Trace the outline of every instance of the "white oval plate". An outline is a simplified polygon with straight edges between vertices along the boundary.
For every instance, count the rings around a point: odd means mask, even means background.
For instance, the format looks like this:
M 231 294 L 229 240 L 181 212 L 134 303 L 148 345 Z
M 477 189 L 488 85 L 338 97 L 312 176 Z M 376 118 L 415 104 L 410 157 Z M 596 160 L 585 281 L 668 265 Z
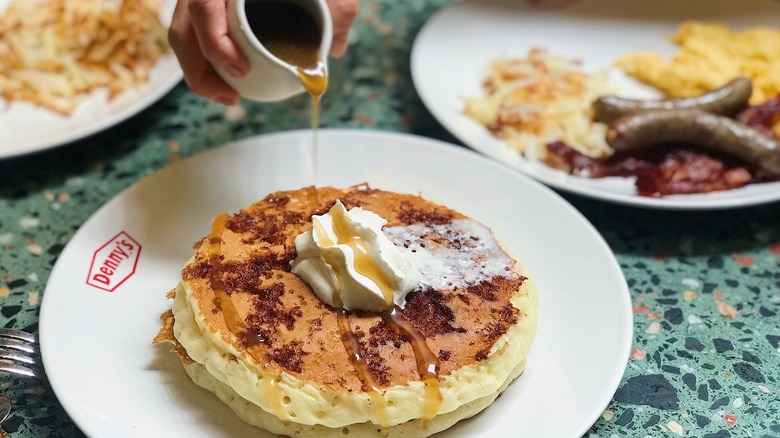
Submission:
M 192 244 L 209 232 L 211 219 L 221 211 L 236 212 L 276 190 L 300 188 L 312 184 L 310 130 L 255 137 L 221 147 L 173 165 L 123 191 L 93 215 L 72 238 L 56 263 L 45 290 L 40 319 L 40 334 L 44 365 L 54 391 L 69 415 L 88 436 L 99 437 L 247 437 L 268 436 L 242 422 L 212 394 L 196 386 L 185 374 L 178 358 L 165 346 L 150 343 L 160 327 L 159 315 L 172 305 L 164 296 L 178 281 L 180 269 L 193 252 Z M 540 299 L 539 328 L 524 374 L 484 413 L 449 430 L 446 436 L 580 436 L 594 423 L 610 400 L 623 375 L 632 341 L 632 315 L 627 284 L 609 247 L 586 219 L 553 191 L 524 176 L 464 148 L 409 135 L 361 131 L 327 130 L 320 133 L 319 184 L 344 187 L 369 181 L 372 187 L 421 195 L 471 216 L 490 226 L 511 251 L 522 259 L 538 283 Z M 122 231 L 142 246 L 134 274 L 111 293 L 86 284 L 95 252 Z
M 737 29 L 749 26 L 764 25 L 777 28 L 780 21 L 780 2 L 772 0 L 691 0 L 687 1 L 669 0 L 648 1 L 640 0 L 560 0 L 553 6 L 530 6 L 523 0 L 465 0 L 439 11 L 426 24 L 415 39 L 411 59 L 411 69 L 414 84 L 424 104 L 444 127 L 466 145 L 498 161 L 517 169 L 554 188 L 606 201 L 643 207 L 670 209 L 709 209 L 741 207 L 780 200 L 780 182 L 754 184 L 739 189 L 708 194 L 678 195 L 656 198 L 643 197 L 636 194 L 632 179 L 616 177 L 590 179 L 572 176 L 542 164 L 526 160 L 477 122 L 463 114 L 463 98 L 482 95 L 481 82 L 484 69 L 490 61 L 502 55 L 509 57 L 525 57 L 531 47 L 545 48 L 557 55 L 583 61 L 583 70 L 594 72 L 610 66 L 619 55 L 642 50 L 653 50 L 669 56 L 676 51 L 669 38 L 685 19 L 723 22 Z M 624 76 L 616 78 L 624 95 L 649 97 L 649 89 Z
M 71 115 L 64 116 L 50 110 L 25 102 L 8 103 L 0 97 L 0 159 L 13 157 L 41 151 L 78 140 L 119 123 L 143 110 L 158 100 L 181 81 L 183 74 L 174 53 L 170 52 L 161 57 L 149 73 L 149 81 L 141 87 L 131 88 L 109 101 L 107 90 L 97 90 L 86 97 Z M 161 0 L 160 20 L 167 28 L 171 20 L 176 0 Z M 10 0 L 0 0 L 0 15 L 10 6 Z

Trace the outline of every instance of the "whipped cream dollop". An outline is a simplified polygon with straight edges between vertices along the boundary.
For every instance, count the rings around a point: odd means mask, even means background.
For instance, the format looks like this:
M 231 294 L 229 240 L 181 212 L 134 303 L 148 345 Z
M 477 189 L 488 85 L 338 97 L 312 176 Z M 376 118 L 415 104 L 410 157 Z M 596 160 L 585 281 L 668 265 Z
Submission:
M 338 200 L 326 215 L 312 215 L 312 229 L 297 236 L 295 240 L 297 256 L 292 263 L 292 272 L 298 275 L 310 286 L 321 301 L 334 307 L 351 310 L 381 311 L 390 309 L 395 305 L 403 307 L 406 295 L 418 285 L 421 277 L 408 249 L 395 245 L 383 232 L 382 227 L 388 222 L 375 213 L 356 207 L 348 211 Z

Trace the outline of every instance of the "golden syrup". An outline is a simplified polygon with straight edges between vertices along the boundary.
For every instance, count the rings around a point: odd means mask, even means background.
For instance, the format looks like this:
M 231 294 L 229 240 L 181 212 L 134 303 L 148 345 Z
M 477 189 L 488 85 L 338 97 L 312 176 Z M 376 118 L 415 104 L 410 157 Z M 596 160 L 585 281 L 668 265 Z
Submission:
M 342 286 L 342 282 L 339 278 L 347 273 L 342 271 L 337 260 L 333 260 L 329 253 L 323 253 L 322 256 L 325 261 L 331 268 L 331 277 L 334 287 L 333 303 L 334 307 L 339 308 L 343 306 L 340 296 Z M 322 246 L 326 248 L 334 246 L 335 244 L 324 229 L 319 221 L 312 221 L 312 234 L 317 237 L 317 242 Z
M 245 325 L 243 320 L 238 313 L 232 301 L 228 295 L 222 277 L 223 274 L 221 260 L 221 247 L 222 241 L 221 237 L 228 217 L 227 213 L 222 213 L 212 221 L 212 229 L 207 241 L 208 247 L 209 262 L 212 268 L 210 271 L 209 280 L 211 286 L 222 312 L 226 327 L 233 333 L 243 333 L 245 330 Z
M 330 238 L 325 230 L 319 221 L 314 221 L 313 219 L 312 224 L 313 226 L 312 231 L 316 237 L 319 245 L 326 248 L 334 246 L 336 243 Z
M 314 69 L 319 62 L 319 51 L 322 33 L 321 28 L 316 19 L 307 9 L 300 5 L 289 1 L 257 0 L 247 0 L 245 4 L 246 17 L 250 28 L 261 44 L 276 57 L 290 65 L 305 69 Z
M 313 184 L 315 187 L 317 182 L 318 146 L 318 131 L 320 123 L 320 100 L 327 88 L 328 82 L 324 64 L 320 61 L 315 69 L 302 69 L 298 66 L 298 75 L 301 82 L 311 98 L 311 116 L 310 125 L 312 133 L 312 143 L 311 151 Z
M 427 345 L 424 335 L 418 330 L 404 317 L 400 308 L 396 306 L 391 311 L 382 313 L 382 318 L 394 331 L 399 332 L 410 342 L 415 355 L 418 372 L 425 385 L 425 396 L 423 409 L 422 422 L 423 427 L 427 426 L 428 421 L 436 415 L 443 399 L 439 387 L 438 373 L 440 366 L 440 362 Z
M 270 373 L 265 373 L 263 378 L 261 380 L 266 397 L 270 404 L 273 411 L 279 420 L 285 425 L 290 425 L 290 419 L 284 411 L 282 405 L 282 396 L 280 391 L 277 386 L 277 379 Z
M 245 340 L 249 337 L 253 338 L 249 344 L 245 343 L 246 352 L 258 363 L 264 363 L 264 369 L 262 381 L 267 399 L 277 417 L 286 425 L 290 422 L 282 407 L 280 391 L 275 387 L 275 376 L 269 372 L 269 364 L 257 345 L 260 341 L 259 336 L 251 334 L 244 321 L 240 316 L 232 300 L 228 294 L 222 277 L 223 273 L 221 259 L 221 252 L 222 236 L 228 217 L 227 213 L 222 213 L 212 221 L 212 229 L 207 239 L 209 262 L 211 266 L 209 281 L 211 288 L 214 292 L 217 306 L 221 309 L 226 328 L 240 339 Z
M 358 378 L 366 389 L 366 391 L 374 403 L 375 408 L 379 425 L 383 430 L 387 430 L 389 426 L 389 417 L 387 411 L 387 404 L 384 398 L 384 394 L 378 387 L 372 377 L 365 359 L 361 353 L 361 348 L 357 336 L 352 332 L 348 316 L 344 310 L 337 312 L 338 324 L 341 334 L 341 340 L 348 354 L 351 363 L 356 372 Z

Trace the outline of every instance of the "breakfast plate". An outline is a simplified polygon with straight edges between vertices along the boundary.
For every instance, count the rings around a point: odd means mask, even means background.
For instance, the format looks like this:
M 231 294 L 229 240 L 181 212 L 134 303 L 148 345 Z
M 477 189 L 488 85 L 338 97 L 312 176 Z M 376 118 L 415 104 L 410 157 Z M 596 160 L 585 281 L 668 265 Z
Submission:
M 124 191 L 99 209 L 77 232 L 59 257 L 44 291 L 40 320 L 40 334 L 43 362 L 53 390 L 69 415 L 89 437 L 153 436 L 224 437 L 271 436 L 242 422 L 217 397 L 195 385 L 186 375 L 178 358 L 164 345 L 151 345 L 160 326 L 159 315 L 171 306 L 165 294 L 176 285 L 181 268 L 191 255 L 193 243 L 209 233 L 211 219 L 221 211 L 233 213 L 275 191 L 312 185 L 311 132 L 307 130 L 264 135 L 229 144 L 176 163 Z M 633 337 L 629 290 L 616 259 L 603 239 L 588 221 L 556 193 L 527 177 L 462 147 L 410 135 L 346 130 L 322 130 L 319 139 L 318 185 L 345 187 L 366 182 L 376 188 L 421 195 L 488 224 L 509 250 L 520 258 L 538 283 L 540 301 L 538 334 L 529 354 L 526 370 L 496 402 L 476 417 L 445 431 L 444 436 L 581 436 L 599 418 L 622 379 Z M 111 272 L 111 279 L 96 276 L 117 240 L 135 247 Z
M 775 28 L 780 21 L 780 2 L 772 0 L 749 0 L 745 2 L 722 0 L 681 2 L 673 0 L 653 1 L 579 0 L 521 2 L 512 0 L 467 0 L 455 3 L 437 12 L 423 27 L 416 38 L 411 55 L 411 71 L 414 84 L 423 102 L 439 122 L 465 145 L 557 189 L 606 201 L 642 207 L 692 210 L 742 207 L 780 200 L 780 182 L 753 184 L 737 189 L 706 194 L 674 195 L 656 198 L 637 195 L 632 179 L 617 177 L 594 179 L 573 176 L 540 163 L 527 160 L 496 137 L 481 124 L 463 113 L 465 98 L 483 95 L 481 82 L 488 62 L 500 57 L 525 57 L 531 48 L 542 48 L 561 57 L 580 61 L 583 71 L 594 73 L 610 67 L 620 55 L 641 51 L 656 51 L 668 57 L 677 49 L 669 39 L 684 20 L 694 20 L 724 23 L 734 29 L 763 25 Z M 610 78 L 619 87 L 621 96 L 656 98 L 658 93 L 623 74 L 613 74 Z
M 78 140 L 112 126 L 138 113 L 157 101 L 181 81 L 183 74 L 173 52 L 168 52 L 161 57 L 150 71 L 148 82 L 141 86 L 129 89 L 110 100 L 106 89 L 97 90 L 85 97 L 72 114 L 65 116 L 45 108 L 23 101 L 8 103 L 0 96 L 0 159 L 14 157 L 41 151 Z M 160 21 L 167 26 L 171 20 L 176 0 L 161 0 Z M 0 16 L 8 8 L 11 0 L 0 0 Z

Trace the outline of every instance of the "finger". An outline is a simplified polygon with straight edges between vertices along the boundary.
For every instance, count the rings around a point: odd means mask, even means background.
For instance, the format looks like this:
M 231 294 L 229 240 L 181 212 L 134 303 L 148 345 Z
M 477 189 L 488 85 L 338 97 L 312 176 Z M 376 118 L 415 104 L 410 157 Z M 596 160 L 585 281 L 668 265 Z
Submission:
M 222 69 L 232 76 L 239 78 L 245 76 L 249 71 L 248 63 L 239 49 L 228 34 L 227 23 L 226 0 L 189 0 L 189 11 L 193 27 L 204 56 L 211 64 Z
M 186 83 L 196 93 L 200 95 L 227 105 L 233 105 L 238 103 L 239 99 L 238 93 L 220 77 L 216 73 L 207 59 L 198 53 L 185 57 L 186 61 L 181 61 Z
M 179 61 L 187 85 L 197 94 L 220 102 L 227 105 L 231 105 L 237 103 L 239 99 L 238 93 L 216 74 L 207 59 L 203 56 L 194 30 L 186 21 L 178 22 L 174 21 L 169 31 L 169 38 L 170 44 Z
M 353 23 L 357 16 L 359 11 L 359 0 L 328 0 L 328 4 L 333 22 L 333 39 L 330 51 L 331 55 L 338 57 L 344 54 L 347 48 L 349 33 Z
M 349 36 L 349 32 L 344 33 L 334 34 L 333 39 L 330 50 L 330 54 L 335 57 L 340 57 L 344 55 L 347 49 Z

